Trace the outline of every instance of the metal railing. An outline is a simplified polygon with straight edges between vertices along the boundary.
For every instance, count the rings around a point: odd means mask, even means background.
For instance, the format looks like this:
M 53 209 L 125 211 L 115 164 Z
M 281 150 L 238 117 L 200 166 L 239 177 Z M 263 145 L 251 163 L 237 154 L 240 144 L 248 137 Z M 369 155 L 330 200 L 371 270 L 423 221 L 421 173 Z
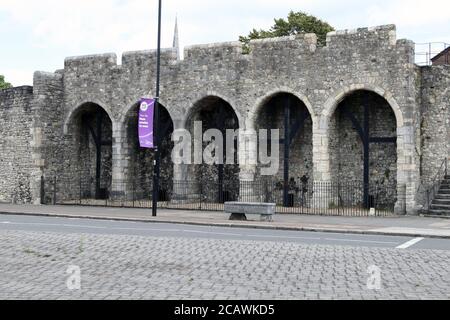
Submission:
M 425 194 L 425 204 L 424 209 L 428 212 L 431 208 L 431 206 L 439 191 L 445 178 L 448 174 L 449 159 L 445 158 L 442 163 L 436 175 L 432 181 L 427 187 L 421 186 L 422 194 Z
M 432 42 L 428 43 L 415 43 L 415 64 L 422 66 L 430 66 L 432 63 L 431 59 L 432 59 L 440 53 L 449 47 L 450 47 L 450 43 L 440 42 Z M 449 55 L 445 56 L 450 60 Z M 450 61 L 446 61 L 446 63 L 450 64 Z
M 277 206 L 277 213 L 285 213 L 317 215 L 360 216 L 376 215 L 380 216 L 391 215 L 394 211 L 395 205 L 397 201 L 397 189 L 396 185 L 383 185 L 375 183 L 365 187 L 369 190 L 369 205 L 366 207 L 364 196 L 365 185 L 361 182 L 350 181 L 348 182 L 306 182 L 291 180 L 289 187 L 288 203 L 286 204 L 284 198 L 284 183 L 272 180 L 253 182 L 241 182 L 240 186 L 241 190 L 241 200 L 247 202 L 252 202 L 275 203 Z
M 255 181 L 225 181 L 220 183 L 213 181 L 162 181 L 160 185 L 158 204 L 159 208 L 205 211 L 224 211 L 224 202 L 233 201 L 267 203 L 275 203 L 277 213 L 290 214 L 353 216 L 367 216 L 372 215 L 383 216 L 392 215 L 398 198 L 396 184 L 388 185 L 374 183 L 367 187 L 370 192 L 369 207 L 364 198 L 365 185 L 360 182 L 307 182 L 293 179 L 289 184 L 288 204 L 285 202 L 283 182 L 272 179 L 260 179 Z M 151 181 L 135 181 L 115 183 L 107 188 L 108 190 L 100 200 L 95 198 L 94 184 L 89 178 L 88 181 L 52 178 L 42 183 L 44 204 L 95 206 L 136 208 L 152 208 L 152 193 L 153 189 Z

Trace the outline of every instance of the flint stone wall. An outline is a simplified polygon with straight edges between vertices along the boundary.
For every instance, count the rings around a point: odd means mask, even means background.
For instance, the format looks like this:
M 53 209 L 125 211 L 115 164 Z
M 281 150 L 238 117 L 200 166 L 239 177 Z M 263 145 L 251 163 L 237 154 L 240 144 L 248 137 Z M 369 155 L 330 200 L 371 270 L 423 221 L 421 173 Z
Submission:
M 396 179 L 403 193 L 396 207 L 413 213 L 416 207 L 416 192 L 422 180 L 427 181 L 432 174 L 434 163 L 428 171 L 419 169 L 426 167 L 428 159 L 436 163 L 430 150 L 435 146 L 448 152 L 448 133 L 440 133 L 430 127 L 430 141 L 423 143 L 421 135 L 423 122 L 430 121 L 425 117 L 439 118 L 447 110 L 448 90 L 436 88 L 440 80 L 448 84 L 448 68 L 424 70 L 414 65 L 414 43 L 408 40 L 397 40 L 395 25 L 333 32 L 328 35 L 326 46 L 317 46 L 317 36 L 310 34 L 274 39 L 257 40 L 250 43 L 251 54 L 243 55 L 241 43 L 237 42 L 192 46 L 185 49 L 185 60 L 178 60 L 175 48 L 162 51 L 162 78 L 161 103 L 166 107 L 174 122 L 175 128 L 184 128 L 188 118 L 197 102 L 208 96 L 219 97 L 231 105 L 235 112 L 241 129 L 254 129 L 259 112 L 267 99 L 280 92 L 293 94 L 301 100 L 310 112 L 312 124 L 312 175 L 314 180 L 331 180 L 334 174 L 331 156 L 330 127 L 337 106 L 349 94 L 358 90 L 371 91 L 384 98 L 393 110 L 397 127 L 396 168 Z M 125 52 L 119 65 L 115 54 L 108 54 L 66 58 L 63 69 L 53 74 L 35 73 L 34 94 L 25 100 L 36 109 L 32 125 L 35 135 L 43 134 L 38 147 L 30 147 L 35 160 L 39 160 L 38 173 L 50 177 L 56 173 L 69 181 L 74 176 L 77 166 L 73 156 L 77 151 L 77 134 L 73 124 L 80 106 L 88 102 L 98 104 L 107 112 L 112 122 L 113 153 L 112 158 L 112 188 L 127 180 L 131 173 L 131 147 L 126 120 L 140 97 L 154 95 L 156 64 L 156 51 Z M 258 169 L 251 165 L 240 165 L 240 178 L 251 181 Z M 33 178 L 30 185 L 33 202 L 39 198 L 35 167 L 30 164 Z M 186 169 L 174 167 L 174 179 L 185 177 Z M 7 182 L 2 193 L 10 194 L 14 187 L 12 183 Z M 3 91 L 0 96 L 2 105 L 12 104 Z M 28 133 L 19 132 L 25 142 Z M 1 116 L 6 118 L 6 111 L 1 110 Z M 256 147 L 248 144 L 247 151 Z M 4 128 L 3 135 L 11 135 Z
M 34 164 L 31 151 L 33 144 L 33 117 L 32 112 L 33 88 L 28 86 L 2 90 L 0 90 L 0 202 L 9 203 L 31 203 L 33 196 L 31 183 L 31 175 Z
M 449 159 L 450 155 L 450 66 L 446 66 L 440 66 L 426 67 L 422 68 L 422 101 L 421 144 L 420 148 L 421 150 L 422 162 L 421 170 L 424 184 L 432 183 L 445 158 Z

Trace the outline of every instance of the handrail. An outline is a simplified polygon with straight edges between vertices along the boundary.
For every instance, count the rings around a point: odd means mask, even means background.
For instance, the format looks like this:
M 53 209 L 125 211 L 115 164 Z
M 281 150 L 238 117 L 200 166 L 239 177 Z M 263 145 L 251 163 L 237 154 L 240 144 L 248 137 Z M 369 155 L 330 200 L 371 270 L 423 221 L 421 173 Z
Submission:
M 431 59 L 435 56 L 447 49 L 450 45 L 449 43 L 443 42 L 430 42 L 426 43 L 415 43 L 415 64 L 423 66 L 430 66 L 432 63 Z
M 442 183 L 444 179 L 448 174 L 448 157 L 446 157 L 443 161 L 439 169 L 439 170 L 434 179 L 426 191 L 427 200 L 426 205 L 427 205 L 426 209 L 429 210 L 436 195 L 439 191 L 442 185 Z

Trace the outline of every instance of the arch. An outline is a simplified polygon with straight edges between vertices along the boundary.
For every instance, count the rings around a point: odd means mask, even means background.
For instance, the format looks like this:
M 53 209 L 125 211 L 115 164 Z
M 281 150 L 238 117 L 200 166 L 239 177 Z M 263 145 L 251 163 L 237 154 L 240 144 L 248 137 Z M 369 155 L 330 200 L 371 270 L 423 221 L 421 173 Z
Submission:
M 327 100 L 324 105 L 322 115 L 326 121 L 327 126 L 330 121 L 332 116 L 341 102 L 348 96 L 353 93 L 359 91 L 368 91 L 377 94 L 382 97 L 387 101 L 394 113 L 396 118 L 397 124 L 397 128 L 404 128 L 404 119 L 403 114 L 400 107 L 390 92 L 384 89 L 379 86 L 368 84 L 353 84 L 355 85 L 346 86 L 333 93 Z
M 231 138 L 224 133 L 227 129 L 238 130 L 242 124 L 243 119 L 230 102 L 231 101 L 222 95 L 214 92 L 208 92 L 208 94 L 199 94 L 197 99 L 193 103 L 184 117 L 182 127 L 191 132 L 191 138 L 193 143 L 197 137 L 195 135 L 195 121 L 201 121 L 202 135 L 210 129 L 217 129 L 222 135 L 223 148 L 224 147 L 234 143 L 233 156 L 224 150 L 223 157 L 224 162 L 220 163 L 208 164 L 204 161 L 186 166 L 186 174 L 189 180 L 194 181 L 194 188 L 199 190 L 203 188 L 208 190 L 205 201 L 208 203 L 221 203 L 232 200 L 237 200 L 239 196 L 239 181 L 240 167 L 235 160 L 238 156 L 237 141 L 235 136 Z M 206 142 L 202 141 L 204 148 Z M 230 159 L 232 163 L 227 163 Z
M 70 182 L 63 188 L 68 188 L 67 195 L 73 200 L 84 201 L 103 200 L 109 198 L 112 187 L 113 165 L 113 139 L 114 123 L 112 119 L 110 110 L 95 102 L 87 101 L 72 109 L 67 116 L 64 125 L 64 135 L 65 142 L 70 142 L 70 151 L 67 155 L 69 164 L 67 173 L 64 173 L 62 179 L 68 179 Z
M 149 199 L 152 193 L 151 187 L 153 182 L 154 165 L 155 155 L 154 150 L 140 147 L 139 143 L 138 126 L 138 112 L 140 108 L 139 100 L 134 102 L 120 117 L 120 130 L 121 138 L 119 143 L 120 147 L 120 160 L 117 165 L 121 167 L 122 174 L 120 183 L 116 189 L 120 191 L 122 197 L 139 201 Z M 162 194 L 166 194 L 166 191 L 171 189 L 171 185 L 173 178 L 173 165 L 171 161 L 171 152 L 173 147 L 171 136 L 174 126 L 173 120 L 169 110 L 160 102 L 160 134 L 159 139 L 160 161 L 160 185 Z
M 272 162 L 270 172 L 266 171 L 266 165 L 259 163 L 255 169 L 255 180 L 260 181 L 269 181 L 280 187 L 279 192 L 273 195 L 273 201 L 286 207 L 294 206 L 299 200 L 297 191 L 304 181 L 308 181 L 313 175 L 314 160 L 313 155 L 313 134 L 316 118 L 313 108 L 308 98 L 304 95 L 287 88 L 281 88 L 270 92 L 258 99 L 248 119 L 248 128 L 255 130 L 259 135 L 261 129 L 278 129 L 280 133 L 280 141 L 276 143 L 279 151 L 276 167 Z M 256 142 L 257 151 L 261 149 L 261 139 Z
M 236 101 L 220 93 L 213 91 L 207 91 L 198 93 L 195 98 L 191 100 L 190 106 L 186 113 L 186 114 L 182 122 L 182 127 L 185 128 L 187 124 L 190 119 L 198 110 L 198 105 L 202 100 L 215 97 L 220 99 L 227 103 L 231 107 L 237 118 L 239 124 L 239 128 L 244 128 L 245 126 L 244 119 L 241 114 L 236 107 L 237 105 Z
M 71 109 L 65 119 L 63 129 L 63 134 L 66 135 L 69 133 L 69 127 L 70 125 L 73 121 L 81 112 L 85 111 L 87 106 L 91 105 L 95 105 L 104 110 L 110 119 L 113 125 L 113 130 L 114 132 L 117 125 L 112 115 L 112 111 L 111 110 L 107 105 L 97 101 L 93 100 L 87 100 L 81 104 L 77 104 L 77 106 Z
M 271 91 L 267 93 L 263 96 L 257 99 L 257 100 L 253 107 L 252 107 L 250 115 L 248 119 L 248 123 L 246 123 L 248 129 L 255 129 L 255 123 L 257 119 L 259 112 L 270 99 L 279 94 L 290 94 L 294 96 L 302 102 L 306 107 L 311 117 L 313 122 L 313 127 L 316 123 L 317 119 L 313 107 L 309 100 L 307 96 L 301 93 L 294 91 L 287 87 L 281 87 Z
M 125 104 L 126 108 L 121 110 L 118 121 L 118 124 L 121 129 L 125 129 L 125 124 L 130 113 L 138 104 L 140 99 L 132 98 Z M 167 108 L 166 105 L 164 98 L 160 98 L 159 101 L 160 105 L 162 105 L 167 111 L 173 122 L 174 118 L 175 120 L 173 111 L 171 108 Z
M 365 208 L 369 208 L 371 204 L 371 197 L 378 197 L 377 206 L 382 206 L 390 210 L 394 210 L 395 204 L 398 200 L 398 191 L 399 181 L 402 176 L 400 164 L 404 162 L 401 152 L 403 148 L 402 141 L 403 117 L 399 107 L 391 94 L 378 87 L 372 86 L 355 85 L 338 90 L 333 97 L 328 99 L 323 111 L 322 128 L 327 136 L 322 138 L 322 143 L 326 138 L 327 158 L 331 181 L 339 181 L 347 183 L 356 183 L 361 190 L 362 200 Z M 347 199 L 348 203 L 352 203 L 352 199 Z M 372 190 L 374 185 L 377 190 Z

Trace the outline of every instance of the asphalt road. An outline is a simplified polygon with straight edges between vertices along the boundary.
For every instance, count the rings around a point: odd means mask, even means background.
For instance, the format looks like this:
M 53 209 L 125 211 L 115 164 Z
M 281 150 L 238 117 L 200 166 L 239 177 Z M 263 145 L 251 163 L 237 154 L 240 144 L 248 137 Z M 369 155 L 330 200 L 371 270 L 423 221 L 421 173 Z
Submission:
M 400 250 L 415 250 L 419 249 L 442 250 L 450 251 L 450 240 L 371 235 L 362 235 L 331 233 L 267 230 L 239 228 L 210 227 L 159 223 L 123 222 L 100 220 L 42 217 L 28 216 L 2 215 L 0 219 L 0 230 L 9 230 L 74 234 L 115 235 L 145 236 L 161 238 L 166 237 L 177 238 L 200 239 L 231 240 L 283 242 L 297 243 L 311 245 L 332 245 L 356 247 L 393 248 Z

